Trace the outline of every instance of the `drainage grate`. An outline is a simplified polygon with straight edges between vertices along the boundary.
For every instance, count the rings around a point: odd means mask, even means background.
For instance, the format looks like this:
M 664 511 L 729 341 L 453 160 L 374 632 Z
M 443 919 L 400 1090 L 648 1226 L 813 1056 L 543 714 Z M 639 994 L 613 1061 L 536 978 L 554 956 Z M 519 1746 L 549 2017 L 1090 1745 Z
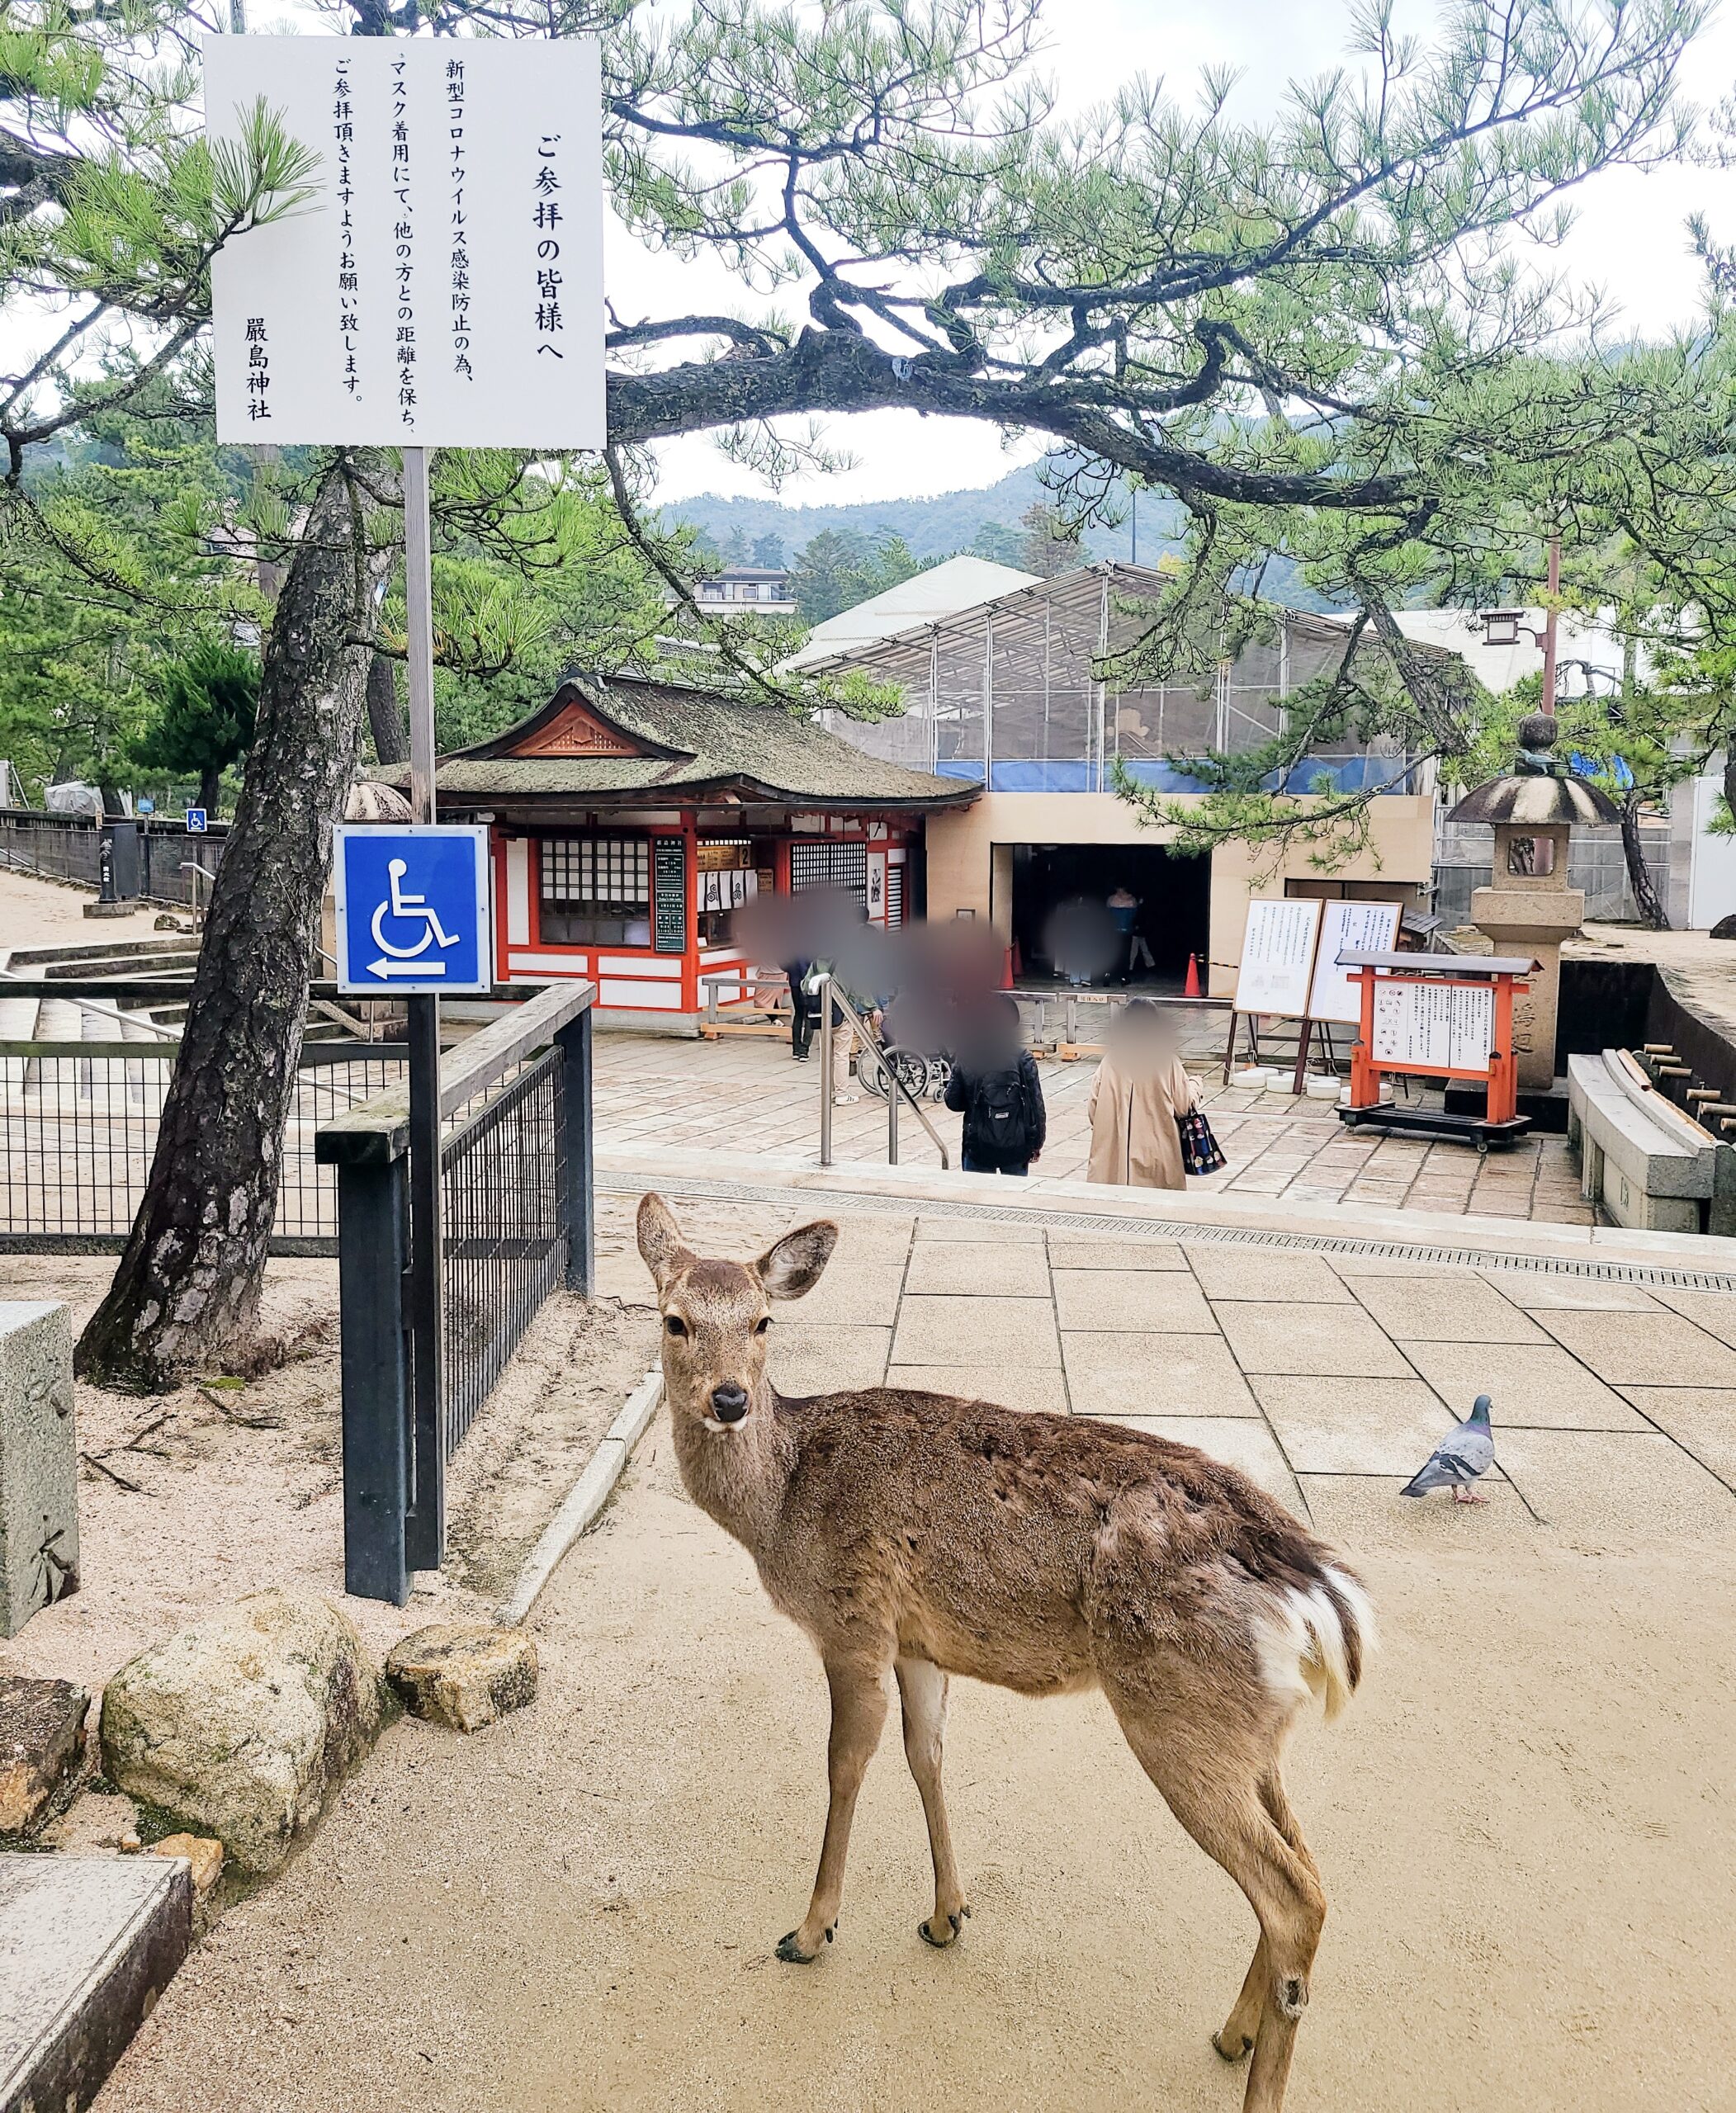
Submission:
M 1011 1212 L 978 1203 L 919 1200 L 876 1193 L 757 1185 L 702 1176 L 682 1177 L 678 1184 L 665 1182 L 666 1193 L 678 1199 L 811 1205 L 816 1208 L 981 1221 L 1014 1220 L 1068 1232 L 1111 1234 L 1119 1238 L 1232 1245 L 1412 1261 L 1470 1269 L 1541 1274 L 1592 1281 L 1686 1290 L 1736 1292 L 1736 1274 L 1674 1266 L 1530 1255 L 1461 1246 L 1146 1218 L 1134 1219 L 1092 1212 L 1037 1208 Z M 594 1183 L 599 1193 L 638 1194 L 647 1185 L 646 1179 L 598 1169 Z

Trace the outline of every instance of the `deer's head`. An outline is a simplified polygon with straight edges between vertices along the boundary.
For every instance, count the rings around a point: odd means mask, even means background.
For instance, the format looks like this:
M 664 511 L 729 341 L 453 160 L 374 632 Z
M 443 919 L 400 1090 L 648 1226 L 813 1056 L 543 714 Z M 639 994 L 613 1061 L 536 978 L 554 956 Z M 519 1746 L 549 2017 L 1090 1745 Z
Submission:
M 763 1401 L 772 1302 L 802 1297 L 819 1280 L 836 1243 L 838 1227 L 822 1220 L 788 1232 L 755 1261 L 745 1263 L 700 1258 L 686 1247 L 672 1212 L 659 1196 L 649 1193 L 641 1200 L 637 1216 L 638 1249 L 655 1283 L 662 1321 L 662 1367 L 672 1415 L 692 1416 L 715 1431 L 740 1427 Z

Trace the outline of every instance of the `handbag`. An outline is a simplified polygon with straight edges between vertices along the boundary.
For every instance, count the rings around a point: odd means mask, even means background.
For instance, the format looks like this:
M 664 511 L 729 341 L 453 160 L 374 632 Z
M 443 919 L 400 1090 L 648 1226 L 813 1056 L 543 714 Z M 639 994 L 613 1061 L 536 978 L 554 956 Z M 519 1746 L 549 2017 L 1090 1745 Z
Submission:
M 1176 1117 L 1184 1169 L 1186 1175 L 1197 1176 L 1209 1174 L 1223 1168 L 1228 1163 L 1203 1111 L 1196 1107 Z

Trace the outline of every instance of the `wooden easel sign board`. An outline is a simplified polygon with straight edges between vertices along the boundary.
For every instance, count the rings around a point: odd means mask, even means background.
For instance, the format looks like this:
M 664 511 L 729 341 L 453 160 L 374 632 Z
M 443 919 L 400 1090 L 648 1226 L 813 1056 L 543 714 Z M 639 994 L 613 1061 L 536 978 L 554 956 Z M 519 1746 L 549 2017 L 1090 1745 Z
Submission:
M 1351 971 L 1339 965 L 1341 954 L 1390 952 L 1396 948 L 1402 911 L 1398 902 L 1336 900 L 1325 901 L 1318 948 L 1306 1010 L 1310 1019 L 1354 1025 L 1360 1023 L 1360 988 Z
M 1235 1014 L 1306 1018 L 1324 905 L 1317 898 L 1256 898 L 1249 901 L 1233 1006 Z

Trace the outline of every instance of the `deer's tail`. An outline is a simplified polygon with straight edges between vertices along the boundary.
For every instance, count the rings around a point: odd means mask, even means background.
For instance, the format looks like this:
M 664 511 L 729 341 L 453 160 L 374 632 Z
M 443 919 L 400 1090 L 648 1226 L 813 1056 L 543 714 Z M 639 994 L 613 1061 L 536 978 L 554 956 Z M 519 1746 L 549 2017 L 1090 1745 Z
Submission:
M 1328 1722 L 1338 1716 L 1355 1692 L 1376 1640 L 1373 1605 L 1360 1580 L 1341 1564 L 1322 1560 L 1310 1581 L 1274 1587 L 1255 1626 L 1262 1677 L 1275 1698 L 1302 1705 L 1312 1697 L 1322 1699 Z

